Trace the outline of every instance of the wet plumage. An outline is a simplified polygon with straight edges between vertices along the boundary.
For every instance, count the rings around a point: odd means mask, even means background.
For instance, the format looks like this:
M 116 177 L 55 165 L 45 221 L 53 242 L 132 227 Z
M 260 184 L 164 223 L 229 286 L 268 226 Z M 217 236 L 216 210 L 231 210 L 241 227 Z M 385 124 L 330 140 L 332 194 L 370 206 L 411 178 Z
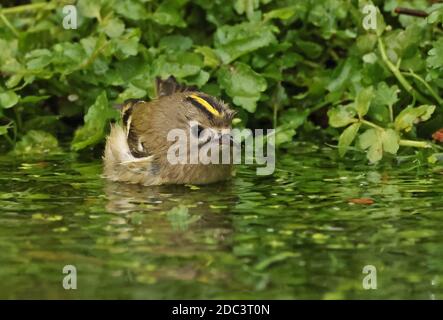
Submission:
M 215 132 L 230 129 L 233 112 L 227 105 L 215 98 L 191 88 L 180 85 L 171 77 L 165 81 L 157 80 L 157 87 L 158 98 L 148 102 L 141 100 L 129 100 L 123 104 L 121 114 L 122 118 L 121 125 L 113 124 L 106 143 L 104 158 L 104 175 L 110 180 L 136 184 L 150 185 L 171 184 L 199 184 L 212 183 L 230 178 L 232 169 L 231 164 L 171 164 L 167 158 L 167 153 L 174 141 L 167 141 L 168 132 L 173 129 L 182 129 L 189 133 L 191 120 L 199 123 L 198 130 L 208 128 Z M 215 143 L 210 139 L 204 143 Z M 187 149 L 189 159 L 190 148 Z

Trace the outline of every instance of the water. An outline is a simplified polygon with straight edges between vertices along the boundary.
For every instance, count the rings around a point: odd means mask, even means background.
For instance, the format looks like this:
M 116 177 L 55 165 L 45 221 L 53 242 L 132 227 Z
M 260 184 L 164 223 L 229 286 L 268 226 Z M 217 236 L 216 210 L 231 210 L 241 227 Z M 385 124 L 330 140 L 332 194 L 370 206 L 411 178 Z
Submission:
M 278 155 L 275 175 L 268 177 L 256 177 L 254 168 L 241 167 L 231 182 L 207 186 L 168 186 L 149 188 L 107 182 L 101 178 L 101 161 L 81 160 L 69 155 L 52 159 L 26 161 L 4 157 L 0 160 L 0 298 L 67 298 L 192 299 L 196 298 L 219 299 L 328 299 L 389 298 L 442 299 L 443 263 L 443 171 L 429 169 L 416 162 L 400 166 L 388 162 L 378 167 L 362 165 L 362 161 L 338 160 L 335 150 L 307 145 L 297 145 L 287 155 Z M 75 265 L 78 277 L 77 290 L 65 290 L 62 285 L 64 265 Z M 374 265 L 377 271 L 377 290 L 365 290 L 362 286 L 364 265 Z M 353 198 L 372 198 L 373 205 L 349 203 Z

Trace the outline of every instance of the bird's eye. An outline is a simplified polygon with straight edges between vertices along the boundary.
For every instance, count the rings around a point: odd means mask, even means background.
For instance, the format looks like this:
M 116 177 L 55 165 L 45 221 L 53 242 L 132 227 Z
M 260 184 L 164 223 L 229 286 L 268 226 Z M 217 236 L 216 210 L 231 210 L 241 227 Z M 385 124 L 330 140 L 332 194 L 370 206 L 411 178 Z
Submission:
M 192 130 L 193 134 L 198 138 L 200 137 L 202 133 L 205 129 L 205 128 L 199 125 L 197 125 L 192 128 Z
M 192 128 L 192 132 L 194 136 L 194 137 L 198 139 L 198 144 L 201 145 L 202 145 L 208 142 L 212 139 L 213 133 L 213 132 L 210 128 L 206 128 L 202 126 L 198 125 L 196 125 Z
M 198 137 L 199 136 L 200 136 L 204 129 L 202 126 L 198 125 L 197 128 Z

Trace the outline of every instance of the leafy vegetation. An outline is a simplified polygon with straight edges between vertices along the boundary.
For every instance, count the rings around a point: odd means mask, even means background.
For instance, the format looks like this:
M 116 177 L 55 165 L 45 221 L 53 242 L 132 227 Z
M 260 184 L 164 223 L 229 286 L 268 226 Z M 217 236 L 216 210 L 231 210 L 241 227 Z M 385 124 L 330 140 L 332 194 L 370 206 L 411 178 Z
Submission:
M 414 150 L 423 149 L 433 163 L 442 158 L 437 154 L 441 147 L 431 141 L 432 134 L 443 126 L 443 108 L 443 2 L 422 0 L 404 1 L 399 0 L 373 1 L 379 8 L 376 30 L 364 30 L 362 22 L 366 15 L 363 8 L 372 1 L 340 0 L 237 0 L 227 1 L 149 0 L 35 1 L 29 2 L 6 0 L 0 10 L 0 135 L 18 155 L 37 150 L 40 138 L 51 146 L 42 150 L 60 150 L 57 141 L 69 142 L 72 150 L 77 151 L 92 147 L 103 141 L 109 122 L 118 118 L 118 114 L 111 106 L 130 98 L 155 98 L 154 78 L 173 75 L 185 84 L 197 86 L 206 92 L 223 98 L 239 110 L 235 125 L 253 127 L 276 127 L 277 133 L 276 142 L 280 148 L 290 148 L 292 139 L 317 139 L 337 146 L 340 154 L 359 158 L 365 153 L 370 162 L 377 162 L 388 154 L 410 153 Z M 62 9 L 68 4 L 74 4 L 78 10 L 78 29 L 64 29 L 62 22 L 67 13 Z M 398 15 L 393 11 L 399 5 L 426 11 L 427 18 Z

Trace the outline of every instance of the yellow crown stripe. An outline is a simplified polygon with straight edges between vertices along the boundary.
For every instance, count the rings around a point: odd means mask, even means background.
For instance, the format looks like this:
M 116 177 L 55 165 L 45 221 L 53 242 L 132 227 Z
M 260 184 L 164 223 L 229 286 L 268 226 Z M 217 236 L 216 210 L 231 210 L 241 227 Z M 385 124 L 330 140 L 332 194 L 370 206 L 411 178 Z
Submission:
M 200 104 L 209 112 L 214 115 L 218 117 L 220 117 L 220 114 L 218 110 L 217 110 L 210 104 L 205 100 L 202 98 L 196 95 L 190 95 L 189 97 L 191 98 Z

